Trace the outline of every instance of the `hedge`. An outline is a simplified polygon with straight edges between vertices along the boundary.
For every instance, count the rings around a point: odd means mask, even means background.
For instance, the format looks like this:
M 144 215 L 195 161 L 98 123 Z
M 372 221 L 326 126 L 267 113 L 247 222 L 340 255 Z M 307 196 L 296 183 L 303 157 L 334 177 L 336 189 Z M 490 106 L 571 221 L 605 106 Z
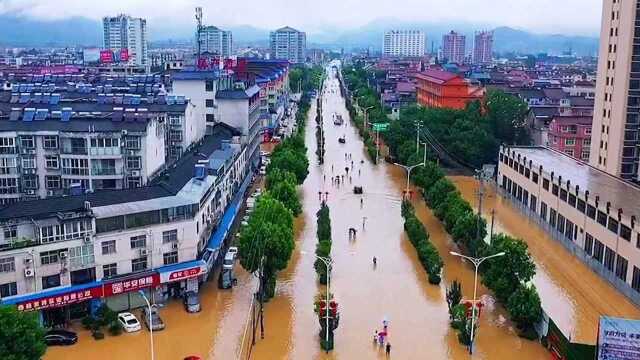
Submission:
M 414 209 L 411 203 L 406 200 L 402 204 L 402 215 L 405 219 L 404 228 L 410 241 L 416 250 L 419 259 L 423 267 L 428 272 L 428 279 L 431 284 L 439 284 L 441 281 L 441 272 L 443 265 L 443 261 L 434 245 L 429 240 L 429 235 L 424 226 L 416 216 Z

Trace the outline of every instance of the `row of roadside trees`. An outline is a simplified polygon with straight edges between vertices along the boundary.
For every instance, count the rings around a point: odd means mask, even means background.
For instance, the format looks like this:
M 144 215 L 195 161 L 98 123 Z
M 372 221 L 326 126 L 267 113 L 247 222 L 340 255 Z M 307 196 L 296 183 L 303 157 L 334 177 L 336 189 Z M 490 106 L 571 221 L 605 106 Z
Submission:
M 529 136 L 525 122 L 527 106 L 519 99 L 499 91 L 489 91 L 482 104 L 478 102 L 472 103 L 463 110 L 421 108 L 414 106 L 402 110 L 399 120 L 393 121 L 384 136 L 391 155 L 397 162 L 407 165 L 423 163 L 425 157 L 430 160 L 412 172 L 412 181 L 420 188 L 424 198 L 458 246 L 468 255 L 478 257 L 504 252 L 505 256 L 488 259 L 479 267 L 483 283 L 494 292 L 497 299 L 504 305 L 523 336 L 535 338 L 534 324 L 543 316 L 539 295 L 531 281 L 535 273 L 535 266 L 524 241 L 502 234 L 498 234 L 487 240 L 486 221 L 473 211 L 472 207 L 461 195 L 455 186 L 445 175 L 442 169 L 433 161 L 436 155 L 429 149 L 416 151 L 416 122 L 420 123 L 429 130 L 439 143 L 444 145 L 449 153 L 466 163 L 479 167 L 485 163 L 495 162 L 500 143 L 519 144 L 529 144 Z M 367 71 L 358 64 L 350 68 L 346 68 L 344 77 L 347 86 L 359 103 L 373 106 L 369 113 L 369 123 L 388 121 L 382 108 L 372 103 L 379 98 L 368 84 L 385 75 L 377 71 Z

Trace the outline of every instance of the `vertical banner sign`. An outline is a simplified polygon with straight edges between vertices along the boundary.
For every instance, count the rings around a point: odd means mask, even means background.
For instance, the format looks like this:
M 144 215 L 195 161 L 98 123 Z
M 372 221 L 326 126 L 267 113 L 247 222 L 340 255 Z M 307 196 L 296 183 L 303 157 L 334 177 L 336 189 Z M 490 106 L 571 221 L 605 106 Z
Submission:
M 113 52 L 110 50 L 101 50 L 100 53 L 100 62 L 103 63 L 113 63 L 114 55 L 113 57 Z
M 601 316 L 599 326 L 598 349 L 598 360 L 623 360 L 640 359 L 640 320 L 625 319 Z
M 126 48 L 124 48 L 120 50 L 120 61 L 123 62 L 128 62 L 129 60 L 129 56 L 128 49 Z

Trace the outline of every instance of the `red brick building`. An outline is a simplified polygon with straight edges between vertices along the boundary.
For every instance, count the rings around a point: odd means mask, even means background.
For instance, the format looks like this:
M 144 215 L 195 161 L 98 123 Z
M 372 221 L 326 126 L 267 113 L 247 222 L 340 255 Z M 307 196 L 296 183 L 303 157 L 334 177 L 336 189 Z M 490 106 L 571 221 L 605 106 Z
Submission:
M 484 88 L 470 84 L 462 77 L 453 73 L 442 71 L 429 69 L 415 75 L 416 81 L 417 97 L 417 101 L 419 105 L 427 107 L 459 109 L 464 109 L 467 103 L 472 101 L 481 99 L 484 95 Z
M 577 159 L 585 162 L 589 161 L 590 152 L 592 121 L 592 116 L 567 116 L 555 115 L 549 126 L 549 142 L 548 146 L 556 150 L 564 153 Z

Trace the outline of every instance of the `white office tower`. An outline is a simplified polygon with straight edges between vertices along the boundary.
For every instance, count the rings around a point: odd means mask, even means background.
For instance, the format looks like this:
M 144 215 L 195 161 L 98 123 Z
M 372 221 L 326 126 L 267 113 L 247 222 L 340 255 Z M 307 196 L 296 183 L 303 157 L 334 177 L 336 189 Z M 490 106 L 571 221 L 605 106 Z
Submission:
M 103 44 L 104 48 L 115 52 L 119 52 L 123 49 L 127 49 L 129 58 L 129 63 L 133 65 L 144 66 L 148 66 L 148 49 L 147 38 L 148 40 L 146 19 L 139 18 L 135 18 L 123 14 L 113 17 L 103 17 L 104 39 Z
M 231 31 L 226 31 L 214 26 L 207 26 L 201 29 L 199 36 L 201 54 L 207 52 L 211 54 L 219 55 L 222 57 L 230 57 L 233 53 L 233 43 Z
M 383 56 L 400 56 L 419 57 L 424 55 L 425 51 L 425 34 L 423 31 L 415 30 L 392 30 L 385 32 L 383 42 Z
M 273 59 L 285 59 L 292 63 L 302 63 L 305 61 L 306 41 L 306 33 L 297 30 L 290 27 L 284 27 L 270 33 L 270 45 Z

